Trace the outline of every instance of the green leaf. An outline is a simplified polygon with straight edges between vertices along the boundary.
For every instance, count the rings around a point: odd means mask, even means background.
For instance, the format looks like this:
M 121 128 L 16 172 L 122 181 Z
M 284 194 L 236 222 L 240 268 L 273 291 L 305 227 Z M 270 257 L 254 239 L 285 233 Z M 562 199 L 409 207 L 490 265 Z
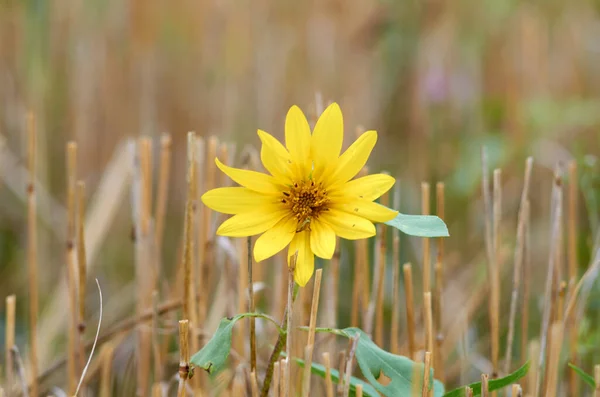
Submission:
M 203 348 L 191 357 L 190 362 L 196 366 L 205 370 L 210 374 L 217 373 L 226 367 L 226 360 L 230 352 L 233 327 L 237 321 L 243 317 L 243 315 L 238 315 L 230 319 L 223 318 L 213 336 Z
M 447 237 L 449 234 L 447 227 L 443 220 L 436 216 L 428 215 L 410 215 L 399 213 L 395 218 L 389 221 L 385 222 L 386 225 L 394 227 L 409 235 L 421 237 Z
M 190 362 L 196 366 L 207 371 L 210 374 L 218 373 L 226 367 L 226 361 L 231 349 L 231 343 L 233 327 L 237 321 L 245 317 L 258 317 L 263 318 L 273 323 L 277 328 L 280 333 L 284 332 L 274 319 L 262 313 L 245 313 L 239 314 L 232 318 L 223 318 L 213 336 L 203 348 L 191 357 Z
M 406 357 L 395 355 L 384 350 L 379 347 L 361 330 L 357 328 L 346 328 L 343 331 L 350 336 L 359 335 L 359 338 L 355 355 L 362 373 L 365 377 L 377 391 L 388 397 L 405 396 L 412 395 L 413 387 L 413 383 L 422 384 L 422 377 L 416 380 L 412 380 L 413 374 L 422 374 L 424 369 L 424 364 L 415 362 Z M 442 383 L 437 380 L 433 381 L 433 368 L 430 375 L 430 383 L 429 388 L 434 387 L 434 397 L 441 397 L 444 392 L 444 387 Z M 384 385 L 377 380 L 383 374 L 390 380 L 389 384 Z M 416 388 L 421 391 L 421 385 Z
M 488 382 L 489 391 L 493 391 L 501 389 L 505 387 L 514 383 L 525 376 L 529 369 L 531 363 L 527 362 L 524 365 L 511 374 L 503 378 L 495 379 Z M 443 397 L 460 397 L 465 395 L 464 386 L 463 387 L 455 389 L 443 395 Z M 482 387 L 481 382 L 478 382 L 467 385 L 473 390 L 473 396 L 477 396 L 481 395 L 481 391 Z
M 359 384 L 363 386 L 363 397 L 379 397 L 377 391 L 369 384 L 351 375 L 350 382 L 350 396 L 355 396 L 356 388 Z M 311 363 L 311 372 L 316 375 L 325 378 L 326 373 L 326 369 L 323 365 L 315 363 Z M 334 383 L 339 384 L 340 380 L 339 371 L 335 369 L 331 368 L 330 373 L 331 378 Z M 299 358 L 294 358 L 300 367 L 304 368 L 305 362 Z
M 587 384 L 593 388 L 597 387 L 596 386 L 594 377 L 587 373 L 582 369 L 574 365 L 575 364 L 568 363 L 568 366 L 574 370 Z

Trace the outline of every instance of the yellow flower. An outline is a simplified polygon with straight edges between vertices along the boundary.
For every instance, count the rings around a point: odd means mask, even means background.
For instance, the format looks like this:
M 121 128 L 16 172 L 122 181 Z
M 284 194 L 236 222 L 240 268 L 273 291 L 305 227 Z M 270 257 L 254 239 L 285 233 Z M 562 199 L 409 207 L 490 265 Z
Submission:
M 216 211 L 234 216 L 223 222 L 217 230 L 217 235 L 239 237 L 262 234 L 256 241 L 254 247 L 254 259 L 259 262 L 271 257 L 289 245 L 288 258 L 298 252 L 294 275 L 295 281 L 301 286 L 305 286 L 314 272 L 314 255 L 330 260 L 335 250 L 336 236 L 351 240 L 366 238 L 375 235 L 376 230 L 373 222 L 384 222 L 395 218 L 397 212 L 372 202 L 392 187 L 395 181 L 393 177 L 381 173 L 353 179 L 366 163 L 377 139 L 376 131 L 366 131 L 341 155 L 343 136 L 343 118 L 339 107 L 335 102 L 325 110 L 318 120 L 312 133 L 306 117 L 297 106 L 291 107 L 285 121 L 285 147 L 271 135 L 259 129 L 258 134 L 262 143 L 261 160 L 269 174 L 229 167 L 215 159 L 218 168 L 242 187 L 229 187 L 210 190 L 201 197 L 204 204 Z

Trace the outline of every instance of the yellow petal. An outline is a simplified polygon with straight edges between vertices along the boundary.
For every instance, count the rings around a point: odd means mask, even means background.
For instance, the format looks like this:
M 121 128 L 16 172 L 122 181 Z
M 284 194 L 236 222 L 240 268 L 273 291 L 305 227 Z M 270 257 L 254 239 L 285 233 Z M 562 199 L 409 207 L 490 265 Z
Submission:
M 290 266 L 290 258 L 297 252 L 298 254 L 294 271 L 294 279 L 299 286 L 304 287 L 310 279 L 314 271 L 314 255 L 310 248 L 309 233 L 307 230 L 302 232 L 296 233 L 290 244 L 288 252 L 288 266 Z
M 372 201 L 378 198 L 390 189 L 394 185 L 395 180 L 392 176 L 385 174 L 373 174 L 350 181 L 342 185 L 339 185 L 330 191 L 330 196 L 333 198 L 341 197 L 354 198 L 361 198 L 367 200 Z
M 213 189 L 205 193 L 201 198 L 202 202 L 208 207 L 216 211 L 227 214 L 235 214 L 252 211 L 259 207 L 268 203 L 274 203 L 276 199 L 271 196 L 265 195 L 243 187 L 226 187 L 222 188 Z
M 238 237 L 253 236 L 264 232 L 279 222 L 289 211 L 285 209 L 273 205 L 269 205 L 258 208 L 253 211 L 235 215 L 221 224 L 216 233 L 223 236 Z
M 311 138 L 310 127 L 306 118 L 300 108 L 294 105 L 290 109 L 287 114 L 285 124 L 285 136 L 286 146 L 289 152 L 296 173 L 296 177 L 300 179 L 307 178 L 312 169 L 312 165 L 310 157 L 310 144 Z
M 334 253 L 336 244 L 336 237 L 332 227 L 325 223 L 317 220 L 313 220 L 310 225 L 310 244 L 312 252 L 316 255 L 324 259 L 331 259 Z
M 256 240 L 254 247 L 254 257 L 257 262 L 264 261 L 277 253 L 290 243 L 296 232 L 297 220 L 294 216 L 290 215 L 280 220 L 276 225 L 269 229 Z
M 398 212 L 371 201 L 363 200 L 356 200 L 344 203 L 332 203 L 332 207 L 354 215 L 362 217 L 374 222 L 385 222 L 393 219 L 397 216 Z
M 333 103 L 326 108 L 319 118 L 314 129 L 311 140 L 311 151 L 315 167 L 314 171 L 315 175 L 321 175 L 328 167 L 330 163 L 338 159 L 342 147 L 343 137 L 343 118 L 341 110 L 337 103 Z
M 253 171 L 239 169 L 227 166 L 222 163 L 216 158 L 215 161 L 219 169 L 231 178 L 235 182 L 242 186 L 257 192 L 272 194 L 278 194 L 281 192 L 281 188 L 277 184 L 275 178 L 269 175 Z
M 290 184 L 292 175 L 290 170 L 291 162 L 290 154 L 286 149 L 276 138 L 264 131 L 258 130 L 259 137 L 262 143 L 261 152 L 260 154 L 262 163 L 269 173 L 282 181 L 281 183 Z
M 331 175 L 327 177 L 328 184 L 333 185 L 343 184 L 351 179 L 364 167 L 377 140 L 377 135 L 376 131 L 367 131 L 360 136 L 339 158 L 337 162 L 331 165 L 336 167 L 326 173 L 331 172 Z
M 353 240 L 372 237 L 376 232 L 375 227 L 372 222 L 359 216 L 350 214 L 333 208 L 320 214 L 318 219 L 329 224 L 333 229 L 336 235 L 349 240 Z

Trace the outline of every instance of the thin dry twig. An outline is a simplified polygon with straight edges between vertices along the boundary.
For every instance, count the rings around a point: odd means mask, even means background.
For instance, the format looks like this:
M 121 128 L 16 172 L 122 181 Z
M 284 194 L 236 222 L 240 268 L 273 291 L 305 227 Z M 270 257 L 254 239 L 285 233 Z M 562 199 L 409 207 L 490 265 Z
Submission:
M 528 374 L 527 381 L 527 385 L 528 395 L 532 395 L 535 391 L 536 386 L 537 382 L 538 371 L 536 369 L 538 365 L 540 346 L 539 342 L 536 340 L 529 342 L 528 349 L 527 348 L 529 360 L 531 360 L 531 369 Z
M 363 325 L 363 329 L 366 329 L 367 314 L 369 306 L 370 286 L 370 257 L 368 253 L 367 239 L 360 239 L 355 241 L 355 258 L 354 269 L 353 292 L 351 318 L 351 326 L 359 327 L 359 312 Z M 368 166 L 364 166 L 359 173 L 359 178 L 368 175 Z M 364 131 L 357 129 L 357 136 Z
M 578 193 L 577 162 L 574 160 L 569 163 L 568 170 L 569 170 L 568 201 L 568 263 L 569 287 L 568 296 L 573 295 L 575 285 L 578 271 L 577 244 L 577 232 L 578 224 L 577 220 L 578 206 Z M 572 320 L 567 329 L 569 333 L 569 361 L 577 365 L 578 364 L 577 353 L 577 322 Z M 568 379 L 570 395 L 578 395 L 578 375 L 573 371 L 569 371 Z
M 418 381 L 414 381 L 416 382 L 412 382 L 411 393 L 410 395 L 413 397 L 422 397 L 423 389 L 423 383 Z M 411 379 L 422 380 L 424 376 L 424 366 L 418 365 L 414 365 L 413 367 Z
M 360 338 L 360 334 L 355 334 L 351 339 L 351 347 L 348 354 L 344 373 L 343 390 L 342 397 L 349 397 L 350 384 L 350 380 L 352 372 L 352 366 L 357 346 Z
M 524 215 L 525 221 L 524 230 L 524 244 L 523 281 L 523 300 L 521 318 L 521 342 L 520 357 L 522 362 L 527 356 L 529 337 L 529 306 L 531 290 L 531 242 L 530 211 L 530 204 L 528 200 L 525 209 L 527 210 Z
M 424 307 L 423 313 L 425 325 L 425 333 L 426 351 L 430 353 L 430 355 L 433 354 L 434 345 L 433 340 L 433 329 L 432 306 L 432 301 L 431 292 L 424 292 Z
M 522 390 L 519 384 L 513 384 L 511 388 L 511 397 L 521 397 L 522 395 Z
M 594 279 L 597 275 L 598 268 L 600 267 L 600 258 L 590 265 L 582 277 L 574 288 L 569 298 L 565 311 L 564 318 L 565 326 L 569 325 L 569 320 L 574 308 L 577 301 L 577 297 L 580 290 L 586 281 L 588 282 Z
M 340 241 L 339 237 L 336 237 L 336 248 L 330 264 L 327 268 L 329 272 L 328 276 L 325 281 L 326 285 L 324 292 L 324 305 L 326 314 L 323 317 L 324 326 L 335 328 L 337 327 L 338 302 L 340 271 Z M 332 351 L 335 349 L 335 339 L 330 337 L 330 341 L 325 349 Z M 354 301 L 355 292 L 353 289 L 353 301 Z
M 566 281 L 562 280 L 559 285 L 558 298 L 558 302 L 556 311 L 555 316 L 555 321 L 562 321 L 563 317 L 565 300 L 566 299 L 567 285 Z
M 331 369 L 330 354 L 327 352 L 323 352 L 325 353 L 322 353 L 323 362 L 325 367 L 325 379 L 326 397 L 334 397 L 334 389 L 331 376 Z
M 538 396 L 540 392 L 542 377 L 541 375 L 544 367 L 547 341 L 547 335 L 549 331 L 552 311 L 551 299 L 552 295 L 552 287 L 555 281 L 554 278 L 556 262 L 556 256 L 552 248 L 549 257 L 548 271 L 545 289 L 544 302 L 544 307 L 540 335 L 540 346 L 538 366 L 536 370 L 537 374 L 534 396 Z M 553 196 L 552 217 L 551 215 L 552 223 L 550 242 L 550 247 L 556 248 L 559 236 L 562 217 L 562 173 L 560 167 L 555 170 L 552 198 Z
M 279 397 L 288 397 L 289 393 L 287 379 L 288 381 L 288 372 L 290 371 L 288 358 L 284 358 L 286 359 L 281 359 L 280 364 L 280 376 L 281 374 L 280 383 L 280 390 Z M 264 391 L 264 386 L 263 389 Z
M 490 299 L 490 318 L 491 328 L 490 332 L 491 344 L 491 358 L 493 370 L 492 379 L 498 376 L 499 345 L 500 331 L 499 333 L 500 301 L 500 243 L 501 239 L 500 237 L 502 201 L 501 169 L 495 169 L 493 175 L 493 260 L 491 264 L 490 275 L 491 294 Z
M 407 331 L 408 337 L 409 357 L 414 360 L 415 357 L 416 350 L 415 331 L 415 315 L 413 291 L 412 268 L 410 263 L 403 264 L 404 282 L 404 286 L 406 298 Z
M 160 382 L 154 382 L 152 386 L 151 392 L 152 397 L 163 397 L 163 384 Z
M 39 307 L 38 288 L 37 227 L 37 207 L 35 181 L 36 181 L 36 160 L 37 154 L 36 133 L 36 120 L 34 114 L 30 112 L 27 118 L 28 150 L 28 166 L 29 176 L 27 190 L 27 199 L 28 238 L 27 256 L 29 289 L 29 340 L 30 346 L 29 350 L 30 356 L 29 365 L 30 375 L 32 380 L 31 389 L 32 396 L 38 396 L 38 333 L 37 328 Z
M 186 395 L 186 383 L 189 378 L 190 373 L 189 358 L 189 321 L 186 319 L 179 321 L 179 337 L 180 353 L 179 372 L 179 376 L 178 397 L 182 397 Z
M 10 396 L 14 380 L 14 365 L 11 352 L 12 347 L 15 345 L 15 321 L 16 301 L 16 297 L 14 294 L 6 297 L 6 320 L 5 343 L 5 355 L 6 377 L 6 387 Z
M 465 375 L 468 363 L 469 349 L 469 331 L 468 314 L 463 312 L 461 324 L 461 336 L 458 342 L 458 348 L 460 360 L 459 366 L 460 370 L 460 382 L 465 384 Z
M 248 266 L 237 266 L 237 309 L 239 313 L 243 312 L 246 310 L 248 303 L 247 299 L 248 283 Z M 235 349 L 241 353 L 246 351 L 246 337 L 247 333 L 246 328 L 246 319 L 238 322 L 234 330 L 234 337 L 233 341 Z M 242 264 L 246 261 L 249 254 L 247 251 L 248 249 L 247 242 L 240 238 L 237 244 L 238 259 L 237 263 Z M 280 298 L 277 302 L 285 302 L 285 296 L 282 292 Z M 286 267 L 281 266 L 283 270 L 287 271 Z M 285 313 L 285 308 L 280 312 Z M 282 282 L 282 285 L 288 283 Z
M 518 296 L 520 285 L 525 245 L 525 228 L 527 215 L 529 211 L 528 205 L 529 189 L 533 162 L 533 158 L 529 157 L 526 162 L 524 185 L 522 191 L 518 219 L 516 243 L 514 258 L 514 269 L 512 290 L 509 317 L 509 324 L 506 349 L 505 358 L 504 373 L 509 373 L 511 366 L 515 321 L 517 308 Z
M 345 373 L 346 354 L 346 350 L 341 350 L 343 351 L 338 352 L 338 373 L 340 377 Z M 338 382 L 337 389 L 337 393 L 339 394 L 343 393 L 343 388 L 344 384 L 343 377 L 339 383 Z
M 444 220 L 445 216 L 445 186 L 444 182 L 436 182 L 436 211 L 437 215 L 440 219 Z M 440 237 L 437 241 L 437 246 L 438 250 L 437 255 L 437 262 L 443 263 L 444 255 L 444 237 Z
M 392 270 L 392 314 L 390 334 L 390 351 L 394 354 L 399 354 L 399 335 L 400 313 L 400 303 L 401 305 L 400 296 L 400 266 L 397 261 L 399 260 L 398 255 L 394 255 L 394 262 Z M 399 243 L 399 238 L 395 235 L 394 242 L 394 251 L 396 254 L 396 248 Z
M 115 347 L 114 343 L 110 343 L 103 346 L 101 353 L 102 359 L 101 367 L 100 384 L 100 397 L 111 397 L 112 393 L 112 364 Z
M 361 384 L 357 384 L 356 387 L 355 392 L 355 396 L 358 397 L 363 397 L 363 386 Z
M 422 252 L 423 260 L 423 292 L 431 292 L 431 271 L 430 248 L 430 238 L 423 238 Z M 422 209 L 421 211 L 423 215 L 430 215 L 430 185 L 426 182 L 421 182 L 421 205 Z
M 558 377 L 560 354 L 563 338 L 563 332 L 564 330 L 562 322 L 556 322 L 551 326 L 550 347 L 548 357 L 548 378 L 546 381 L 546 396 L 557 396 Z
M 67 259 L 66 261 L 67 271 L 69 307 L 71 315 L 68 324 L 68 342 L 67 349 L 68 361 L 67 365 L 68 379 L 68 393 L 71 394 L 75 392 L 77 379 L 77 368 L 78 364 L 77 355 L 77 328 L 78 320 L 77 299 L 76 260 L 72 245 L 68 243 L 67 250 Z M 83 350 L 80 342 L 80 357 Z
M 138 314 L 152 307 L 151 294 L 155 287 L 156 278 L 154 268 L 148 266 L 152 258 L 150 246 L 154 239 L 150 237 L 150 225 L 147 194 L 149 181 L 147 177 L 149 160 L 148 158 L 147 139 L 141 137 L 138 142 L 132 141 L 130 145 L 130 158 L 132 162 L 133 177 L 131 187 L 131 204 L 133 225 L 134 261 L 136 292 L 136 310 Z M 136 374 L 138 393 L 146 395 L 149 387 L 150 367 L 151 336 L 148 329 L 139 327 L 137 331 L 136 352 L 137 361 Z
M 162 364 L 162 358 L 160 342 L 159 327 L 159 317 L 158 312 L 159 298 L 159 294 L 156 289 L 153 293 L 153 307 L 152 326 L 152 336 L 151 334 L 152 342 L 152 349 L 154 357 L 154 383 L 160 382 L 163 377 Z
M 308 337 L 305 355 L 305 362 L 304 369 L 302 390 L 305 397 L 308 397 L 310 391 L 311 377 L 311 369 L 314 345 L 316 324 L 319 302 L 321 281 L 322 277 L 322 268 L 315 271 L 315 277 L 312 300 Z
M 489 393 L 489 386 L 488 384 L 489 380 L 489 376 L 486 374 L 482 374 L 481 377 L 482 381 L 481 392 L 481 396 L 484 397 L 488 397 Z
M 210 208 L 203 206 L 202 221 L 199 227 L 198 240 L 198 259 L 200 263 L 196 279 L 196 287 L 198 291 L 205 290 L 210 291 L 211 285 L 217 285 L 213 281 L 214 274 L 213 269 L 210 265 L 213 261 L 213 247 L 211 235 L 211 231 L 213 218 Z M 204 161 L 205 161 L 204 171 L 203 190 L 208 191 L 216 186 L 216 166 L 215 161 L 218 145 L 218 138 L 212 135 L 208 140 Z M 201 294 L 198 304 L 198 314 L 197 318 L 200 323 L 204 323 L 207 315 L 209 293 Z
M 426 397 L 429 396 L 430 373 L 431 367 L 431 352 L 427 351 L 425 353 L 424 364 L 424 368 L 422 388 L 422 394 L 421 392 L 422 397 Z
M 280 392 L 280 382 L 281 376 L 280 363 L 278 360 L 274 365 L 273 377 L 272 388 L 274 396 L 278 397 Z
M 169 181 L 171 162 L 171 152 L 172 140 L 170 134 L 162 134 L 160 144 L 161 148 L 160 153 L 160 165 L 158 178 L 157 195 L 155 214 L 155 243 L 158 250 L 158 258 L 161 259 L 161 251 L 165 219 L 169 188 Z
M 375 265 L 372 283 L 371 295 L 369 301 L 366 315 L 364 321 L 364 331 L 373 338 L 376 344 L 381 345 L 383 341 L 383 291 L 385 272 L 386 249 L 385 238 L 385 224 L 379 224 L 379 232 L 376 239 L 375 252 Z M 388 196 L 384 194 L 382 204 L 387 206 Z
M 79 320 L 77 324 L 77 328 L 79 332 L 79 337 L 78 344 L 79 350 L 78 354 L 79 362 L 79 367 L 85 369 L 83 362 L 85 354 L 83 338 L 86 328 L 86 313 L 85 309 L 86 299 L 87 265 L 85 237 L 85 185 L 84 181 L 78 181 L 76 194 L 77 198 L 78 216 L 77 241 L 77 254 L 78 276 L 78 293 L 79 315 Z
M 256 372 L 252 371 L 250 375 L 251 383 L 251 391 L 252 397 L 258 397 L 259 395 L 259 393 L 257 381 Z
M 183 317 L 189 320 L 192 316 L 192 312 L 194 309 L 192 295 L 193 291 L 192 286 L 193 281 L 192 274 L 194 265 L 193 260 L 193 256 L 194 222 L 193 218 L 194 208 L 194 201 L 196 196 L 195 187 L 195 173 L 196 169 L 195 162 L 195 134 L 192 132 L 188 132 L 188 165 L 187 176 L 188 190 L 186 204 L 184 232 L 184 248 L 183 261 L 184 275 L 183 298 Z M 193 326 L 198 325 L 193 322 Z
M 292 395 L 291 370 L 291 360 L 289 360 L 289 357 L 291 357 L 292 351 L 292 337 L 293 301 L 294 280 L 293 276 L 298 256 L 298 252 L 297 251 L 291 261 L 292 266 L 289 268 L 288 285 L 288 295 L 287 299 L 288 303 L 287 310 L 287 322 L 286 331 L 287 335 L 286 340 L 286 357 L 288 357 L 286 377 L 285 382 L 287 385 L 287 391 L 288 395 Z
M 99 308 L 100 312 L 99 315 L 99 319 L 96 333 L 90 354 L 87 362 L 83 370 L 78 384 L 75 393 L 75 397 L 79 392 L 80 388 L 84 382 L 85 376 L 91 362 L 96 346 L 100 332 L 103 313 L 103 303 L 102 292 L 98 280 L 96 279 L 96 283 L 98 288 L 99 296 Z
M 280 388 L 285 395 L 290 392 L 290 385 L 289 380 L 291 369 L 289 360 L 291 349 L 291 326 L 292 324 L 291 317 L 293 317 L 293 304 L 296 298 L 297 290 L 294 286 L 293 274 L 295 269 L 298 252 L 290 257 L 288 272 L 288 296 L 287 307 L 284 313 L 281 328 L 286 332 L 280 333 L 270 357 L 267 367 L 263 384 L 261 391 L 261 397 L 267 397 L 271 385 L 275 363 L 279 358 L 281 352 L 285 344 L 286 347 L 286 364 L 281 363 L 280 368 L 282 375 L 280 383 Z
M 384 306 L 385 278 L 386 271 L 387 249 L 387 226 L 384 224 L 380 224 L 378 237 L 379 241 L 378 250 L 379 248 L 379 256 L 377 259 L 378 272 L 376 289 L 377 293 L 375 303 L 375 320 L 374 339 L 375 343 L 381 346 L 383 345 L 384 323 Z M 386 192 L 380 199 L 380 203 L 385 206 L 389 206 L 389 192 Z
M 363 293 L 364 285 L 365 283 L 363 273 L 365 268 L 367 268 L 364 263 L 367 259 L 366 250 L 366 240 L 357 240 L 354 242 L 355 246 L 355 251 L 352 293 L 352 299 L 350 323 L 352 326 L 359 327 L 359 314 L 361 311 L 361 305 L 364 305 L 361 294 Z M 365 321 L 363 312 L 363 317 L 362 321 Z
M 79 274 L 78 273 L 79 281 L 79 322 L 78 327 L 81 335 L 85 330 L 85 303 L 86 291 L 87 269 L 87 264 L 85 244 L 85 183 L 82 181 L 78 181 L 77 186 L 78 223 L 77 244 L 77 258 Z
M 435 338 L 435 342 L 434 361 L 434 367 L 436 371 L 436 378 L 445 384 L 445 374 L 443 354 L 442 353 L 444 340 L 443 319 L 443 302 L 444 274 L 444 237 L 437 239 L 438 250 L 437 257 L 434 269 L 434 275 L 435 281 L 433 299 L 434 297 L 433 307 Z M 443 220 L 445 217 L 445 185 L 443 181 L 436 184 L 436 210 L 438 217 Z
M 485 241 L 488 264 L 491 264 L 494 259 L 494 253 L 493 246 L 491 217 L 492 211 L 492 204 L 490 192 L 489 172 L 488 167 L 487 152 L 485 147 L 481 147 L 482 178 L 482 190 L 484 209 L 485 240 Z
M 152 202 L 152 140 L 148 136 L 144 136 L 139 139 L 139 150 L 142 192 L 141 197 L 141 202 L 140 206 L 141 216 L 142 233 L 147 236 L 150 225 Z

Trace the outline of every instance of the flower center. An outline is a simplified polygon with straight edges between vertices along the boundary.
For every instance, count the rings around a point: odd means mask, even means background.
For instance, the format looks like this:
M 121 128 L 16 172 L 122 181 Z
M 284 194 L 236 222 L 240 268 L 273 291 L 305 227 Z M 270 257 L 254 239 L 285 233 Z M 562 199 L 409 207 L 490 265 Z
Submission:
M 298 221 L 297 233 L 306 229 L 310 230 L 310 221 L 318 216 L 321 212 L 327 209 L 326 207 L 329 200 L 327 196 L 327 192 L 322 186 L 322 184 L 316 184 L 311 180 L 294 183 L 291 187 L 289 191 L 283 193 L 282 203 L 286 204 Z

